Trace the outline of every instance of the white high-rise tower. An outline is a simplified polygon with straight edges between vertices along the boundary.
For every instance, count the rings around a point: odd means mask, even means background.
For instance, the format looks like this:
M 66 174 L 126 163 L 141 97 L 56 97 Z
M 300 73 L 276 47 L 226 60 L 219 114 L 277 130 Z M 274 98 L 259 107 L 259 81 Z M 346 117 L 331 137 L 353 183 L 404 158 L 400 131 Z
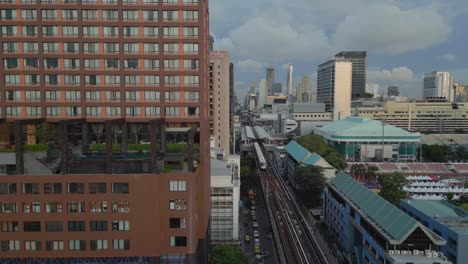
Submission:
M 287 83 L 288 94 L 289 96 L 293 96 L 293 68 L 294 68 L 293 64 L 289 64 L 288 66 Z
M 423 95 L 424 99 L 435 97 L 445 97 L 449 101 L 454 102 L 454 92 L 452 79 L 452 75 L 448 72 L 439 72 L 435 71 L 424 75 L 423 90 Z
M 262 109 L 263 108 L 265 103 L 266 103 L 268 92 L 267 81 L 266 79 L 262 79 L 260 82 L 259 87 L 259 95 L 257 108 L 260 109 Z

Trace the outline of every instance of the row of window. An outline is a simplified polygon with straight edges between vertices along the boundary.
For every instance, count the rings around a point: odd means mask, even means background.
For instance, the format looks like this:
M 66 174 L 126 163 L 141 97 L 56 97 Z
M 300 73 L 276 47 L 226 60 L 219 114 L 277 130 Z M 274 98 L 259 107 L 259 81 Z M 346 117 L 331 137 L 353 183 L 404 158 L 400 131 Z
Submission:
M 60 52 L 69 53 L 80 53 L 80 46 L 78 42 L 65 42 L 62 46 L 62 50 L 59 49 L 59 42 L 42 42 L 42 51 L 45 53 L 56 53 Z M 104 53 L 120 53 L 120 47 L 119 43 L 110 42 L 102 43 L 103 50 L 100 43 L 89 42 L 83 43 L 83 47 L 81 50 L 85 53 L 100 53 L 104 50 Z M 179 50 L 183 52 L 183 54 L 197 54 L 199 51 L 199 47 L 198 43 L 163 43 L 163 52 L 166 54 L 180 53 Z M 123 43 L 123 52 L 127 54 L 138 53 L 142 50 L 145 53 L 160 53 L 160 43 Z M 39 43 L 35 42 L 26 42 L 22 45 L 24 53 L 39 53 Z M 18 52 L 18 43 L 14 42 L 3 42 L 3 52 L 10 53 Z M 142 45 L 143 49 L 140 49 Z
M 106 101 L 119 101 L 122 99 L 129 101 L 161 101 L 160 91 L 125 91 L 123 99 L 121 96 L 121 91 L 85 91 L 84 94 L 87 101 L 99 101 L 105 98 Z M 23 101 L 23 97 L 27 101 L 41 101 L 41 91 L 26 91 L 9 90 L 5 91 L 5 101 Z M 199 91 L 170 91 L 164 92 L 164 101 L 168 102 L 179 101 L 199 101 Z M 44 93 L 46 101 L 56 101 L 61 100 L 62 93 L 65 93 L 65 101 L 81 101 L 81 96 L 82 92 L 77 90 L 73 90 L 71 91 L 45 91 Z
M 14 251 L 18 251 L 22 250 L 20 246 L 20 240 L 0 240 L 0 252 Z M 45 240 L 45 251 L 64 251 L 64 240 Z M 82 251 L 86 250 L 86 240 L 68 240 L 68 249 L 71 251 Z M 29 251 L 42 251 L 42 241 L 36 240 L 29 240 L 24 242 L 24 250 Z M 113 246 L 113 250 L 130 250 L 130 240 L 118 239 L 112 239 Z M 90 240 L 90 250 L 94 251 L 99 250 L 108 250 L 108 240 Z
M 121 65 L 121 59 L 96 59 L 86 58 L 82 60 L 76 59 L 44 58 L 42 67 L 49 69 L 63 68 L 71 68 L 80 69 L 80 62 L 82 62 L 85 69 L 97 69 L 101 68 L 110 69 L 120 69 Z M 13 58 L 4 58 L 3 63 L 5 69 L 15 69 L 19 68 L 19 65 L 23 64 L 23 68 L 28 69 L 40 69 L 40 59 L 36 58 L 25 58 L 21 59 Z M 123 65 L 125 69 L 138 69 L 142 68 L 147 69 L 160 69 L 160 59 L 123 59 Z M 163 59 L 163 65 L 164 69 L 180 69 L 180 60 L 176 59 Z M 188 70 L 193 69 L 199 69 L 199 60 L 195 59 L 190 59 L 188 60 L 183 60 L 183 68 Z
M 198 4 L 200 0 L 0 0 L 0 3 L 18 3 L 33 4 L 37 3 L 52 4 L 50 3 L 75 4 L 79 3 L 86 4 L 116 4 L 120 3 L 125 4 L 156 4 L 160 2 L 164 4 L 169 4 L 167 5 L 174 4 L 172 5 L 181 4 Z
M 34 202 L 22 203 L 22 213 L 41 213 L 42 209 L 43 208 L 46 213 L 61 213 L 65 212 L 72 213 L 82 213 L 86 211 L 85 202 L 79 201 L 81 202 L 70 202 L 66 203 L 58 202 L 44 202 L 44 206 L 45 207 L 41 207 L 41 202 Z M 89 209 L 88 207 L 89 212 L 96 213 L 105 213 L 109 212 L 108 203 L 107 201 L 93 201 L 88 203 Z M 9 214 L 14 214 L 19 212 L 18 205 L 16 202 L 0 202 L 0 213 Z M 129 213 L 130 209 L 128 201 L 115 201 L 111 203 L 113 213 Z M 64 204 L 68 205 L 64 212 Z
M 45 85 L 59 85 L 63 84 L 70 85 L 81 85 L 81 80 L 80 75 L 76 75 L 43 74 Z M 103 84 L 108 85 L 121 85 L 121 75 L 102 75 L 90 74 L 88 75 L 84 75 L 84 80 L 86 85 L 99 85 Z M 124 75 L 124 85 L 141 85 L 152 86 L 160 84 L 160 76 L 156 75 Z M 4 74 L 4 83 L 7 85 L 23 85 L 19 74 Z M 39 85 L 41 75 L 29 74 L 24 75 L 24 85 Z M 164 75 L 164 85 L 181 85 L 180 76 L 170 75 Z M 198 75 L 187 75 L 183 77 L 183 85 L 199 85 L 200 79 Z M 141 82 L 142 78 L 144 82 Z
M 160 107 L 152 107 L 126 106 L 128 107 L 123 108 L 127 117 L 152 117 L 164 115 L 167 117 L 182 117 L 181 113 L 184 113 L 183 117 L 199 117 L 201 108 L 192 106 L 188 107 L 182 107 L 170 106 L 163 108 L 164 113 L 163 114 Z M 71 117 L 80 117 L 83 115 L 82 111 L 82 107 L 78 106 L 58 107 L 52 106 L 50 107 L 45 107 L 45 113 L 46 117 L 60 117 L 64 116 Z M 22 117 L 24 114 L 29 117 L 42 117 L 42 107 L 38 106 L 28 106 L 23 108 L 18 106 L 6 106 L 6 117 Z M 86 116 L 91 117 L 101 117 L 105 116 L 112 117 L 121 117 L 123 112 L 121 107 L 97 107 L 91 106 L 85 108 Z M 102 112 L 104 108 L 105 112 Z
M 41 13 L 41 20 L 80 20 L 78 15 L 79 11 L 75 9 L 64 9 L 60 10 L 52 9 L 43 9 L 39 10 L 35 9 L 23 9 L 18 13 L 16 9 L 2 9 L 0 12 L 0 20 L 14 20 L 18 19 L 18 14 L 20 14 L 22 20 L 38 20 L 38 13 Z M 121 13 L 120 18 L 126 21 L 138 21 L 141 17 L 143 21 L 157 21 L 159 18 L 159 14 L 158 10 L 122 10 Z M 100 19 L 105 20 L 119 20 L 119 11 L 106 9 L 105 10 L 89 9 L 83 9 L 81 12 L 81 20 L 96 20 Z M 164 21 L 179 21 L 179 10 L 166 10 L 162 12 Z M 194 10 L 190 10 L 186 11 L 182 11 L 182 21 L 194 21 L 198 20 L 198 11 Z M 62 17 L 58 17 L 60 13 Z
M 68 232 L 86 232 L 86 221 L 44 221 L 45 228 L 43 228 L 41 223 L 40 221 L 23 221 L 23 232 L 42 232 L 43 229 L 48 232 L 64 232 L 64 227 L 66 224 Z M 108 228 L 108 221 L 104 220 L 97 221 L 89 221 L 89 227 L 88 227 L 91 232 L 98 232 L 107 231 L 110 229 L 113 231 L 130 231 L 130 224 L 128 220 L 115 220 L 109 221 L 112 227 Z M 20 232 L 19 227 L 19 222 L 15 221 L 5 221 L 0 223 L 0 232 Z
M 44 194 L 62 194 L 62 183 L 44 183 L 43 186 Z M 40 194 L 40 183 L 22 183 L 22 194 Z M 101 194 L 107 192 L 107 183 L 89 183 L 88 185 L 89 189 L 88 194 Z M 67 194 L 84 194 L 85 187 L 85 183 L 67 183 Z M 0 183 L 0 194 L 17 194 L 17 183 Z M 111 183 L 111 193 L 129 193 L 129 183 Z

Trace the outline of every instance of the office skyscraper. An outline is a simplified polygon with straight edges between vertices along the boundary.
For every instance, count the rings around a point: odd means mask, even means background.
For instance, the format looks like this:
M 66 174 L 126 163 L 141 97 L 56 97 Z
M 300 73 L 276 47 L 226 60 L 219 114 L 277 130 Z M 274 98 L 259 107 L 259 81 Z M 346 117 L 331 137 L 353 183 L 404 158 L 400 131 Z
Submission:
M 317 102 L 325 103 L 326 112 L 333 112 L 333 116 L 334 120 L 339 120 L 343 119 L 351 114 L 351 97 L 352 75 L 352 62 L 347 60 L 334 59 L 318 66 L 317 77 Z
M 387 95 L 390 96 L 398 96 L 400 95 L 399 88 L 398 86 L 389 86 L 388 88 Z
M 291 64 L 288 65 L 287 82 L 287 91 L 289 97 L 293 96 L 293 67 L 295 67 Z
M 455 92 L 453 86 L 452 79 L 452 75 L 448 72 L 439 72 L 435 71 L 433 72 L 427 73 L 424 75 L 423 88 L 423 95 L 424 99 L 435 97 L 442 97 L 450 101 L 454 101 L 454 94 Z
M 0 131 L 7 134 L 9 142 L 0 148 L 15 147 L 13 174 L 1 176 L 0 185 L 0 263 L 207 263 L 208 233 L 210 198 L 209 105 L 208 57 L 209 39 L 208 1 L 188 0 L 9 0 L 0 2 L 1 27 L 0 80 L 0 122 L 5 124 Z M 32 155 L 22 149 L 37 141 L 45 144 L 41 147 L 50 151 L 46 154 Z
M 299 84 L 296 89 L 296 94 L 297 102 L 309 102 L 310 98 L 311 98 L 310 94 L 312 93 L 311 88 L 310 81 L 310 77 L 306 75 L 303 75 L 301 81 Z M 307 96 L 304 96 L 304 94 L 307 94 Z
M 260 80 L 259 89 L 258 106 L 257 104 L 258 109 L 262 109 L 267 101 L 268 92 L 267 88 L 267 84 L 265 79 Z
M 279 94 L 282 93 L 282 84 L 280 83 L 273 83 L 272 86 L 271 91 L 271 95 L 275 94 Z
M 272 95 L 272 84 L 274 83 L 275 79 L 275 77 L 274 68 L 267 68 L 266 71 L 266 82 L 268 93 L 268 95 Z
M 361 96 L 366 90 L 366 82 L 367 60 L 367 51 L 343 51 L 335 55 L 335 58 L 348 60 L 352 62 L 352 98 L 357 98 Z

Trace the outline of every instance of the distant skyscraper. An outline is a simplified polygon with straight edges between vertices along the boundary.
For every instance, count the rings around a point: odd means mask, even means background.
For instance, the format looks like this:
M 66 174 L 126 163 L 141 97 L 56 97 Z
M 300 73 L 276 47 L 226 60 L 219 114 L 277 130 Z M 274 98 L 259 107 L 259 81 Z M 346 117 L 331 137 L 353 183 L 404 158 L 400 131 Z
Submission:
M 271 90 L 271 94 L 275 94 L 282 93 L 282 84 L 280 83 L 273 83 L 271 87 L 272 87 Z
M 292 96 L 293 94 L 293 64 L 289 64 L 288 66 L 287 81 L 287 87 L 288 91 L 287 91 L 289 96 Z
M 275 79 L 274 68 L 267 68 L 266 71 L 266 79 L 267 85 L 268 95 L 271 95 L 272 93 L 272 85 Z
M 465 85 L 459 84 L 458 83 L 454 85 L 455 97 L 455 101 L 458 102 L 468 102 L 468 85 Z
M 325 103 L 326 111 L 333 112 L 333 116 L 334 120 L 339 120 L 343 119 L 351 114 L 351 98 L 352 76 L 352 62 L 348 60 L 334 59 L 320 65 L 319 64 L 317 75 L 317 102 L 321 102 Z
M 259 86 L 259 90 L 258 105 L 257 103 L 258 109 L 259 109 L 263 108 L 265 103 L 266 103 L 268 94 L 267 83 L 265 79 L 262 79 L 260 82 Z
M 357 98 L 361 96 L 366 90 L 366 82 L 367 60 L 367 51 L 344 51 L 335 55 L 335 58 L 348 60 L 352 62 L 352 98 Z
M 212 51 L 213 51 L 214 43 L 214 38 L 211 34 L 209 37 L 209 50 Z
M 454 92 L 452 80 L 452 75 L 448 72 L 439 72 L 435 71 L 424 75 L 423 88 L 423 98 L 426 99 L 432 97 L 445 97 L 449 101 L 454 101 Z
M 310 102 L 305 100 L 304 98 L 312 98 L 308 95 L 307 97 L 304 97 L 304 94 L 310 92 L 311 92 L 310 77 L 306 75 L 304 75 L 303 77 L 302 75 L 301 84 L 300 82 L 296 89 L 296 98 L 297 102 Z
M 398 96 L 400 95 L 399 88 L 398 86 L 389 86 L 388 88 L 387 95 L 390 96 Z

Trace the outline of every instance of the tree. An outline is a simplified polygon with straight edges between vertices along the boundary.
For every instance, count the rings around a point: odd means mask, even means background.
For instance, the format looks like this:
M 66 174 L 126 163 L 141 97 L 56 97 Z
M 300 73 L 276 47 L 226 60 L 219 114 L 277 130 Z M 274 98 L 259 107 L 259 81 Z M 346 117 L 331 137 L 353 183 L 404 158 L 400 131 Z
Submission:
M 297 142 L 306 149 L 310 152 L 315 152 L 324 158 L 331 165 L 335 168 L 340 171 L 346 168 L 347 165 L 342 155 L 338 153 L 335 149 L 326 144 L 322 136 L 316 135 L 307 135 L 299 138 Z
M 379 168 L 375 166 L 369 166 L 367 169 L 365 176 L 366 180 L 369 182 L 375 182 L 376 179 L 379 173 Z
M 255 160 L 251 157 L 242 157 L 241 160 L 240 176 L 241 178 L 241 192 L 243 193 L 247 193 L 249 189 L 254 188 L 255 186 L 255 170 L 254 172 L 255 164 Z
M 363 178 L 367 171 L 365 165 L 363 164 L 353 164 L 350 171 L 351 175 L 355 180 L 359 181 Z
M 232 245 L 226 244 L 217 244 L 219 245 L 214 245 L 211 249 L 211 259 L 210 263 L 215 264 L 247 264 L 248 262 L 248 258 L 243 254 L 241 250 L 236 247 Z
M 324 156 L 324 159 L 331 165 L 339 171 L 341 171 L 345 169 L 347 165 L 347 164 L 344 159 L 343 156 L 333 149 Z
M 465 146 L 461 146 L 457 147 L 455 153 L 457 161 L 458 160 L 468 160 L 468 151 Z
M 295 181 L 297 190 L 296 193 L 299 199 L 305 206 L 309 208 L 313 208 L 321 205 L 321 194 L 325 185 L 325 178 L 323 174 L 323 169 L 318 166 L 305 166 L 297 168 L 295 176 Z
M 395 172 L 390 176 L 383 176 L 378 178 L 382 187 L 379 195 L 399 208 L 400 200 L 407 198 L 407 193 L 402 189 L 409 184 L 409 180 L 407 180 L 404 174 L 400 172 Z
M 449 150 L 447 146 L 439 145 L 426 145 L 426 144 L 422 146 L 422 153 L 424 160 L 432 162 L 446 162 L 447 160 L 447 154 Z

